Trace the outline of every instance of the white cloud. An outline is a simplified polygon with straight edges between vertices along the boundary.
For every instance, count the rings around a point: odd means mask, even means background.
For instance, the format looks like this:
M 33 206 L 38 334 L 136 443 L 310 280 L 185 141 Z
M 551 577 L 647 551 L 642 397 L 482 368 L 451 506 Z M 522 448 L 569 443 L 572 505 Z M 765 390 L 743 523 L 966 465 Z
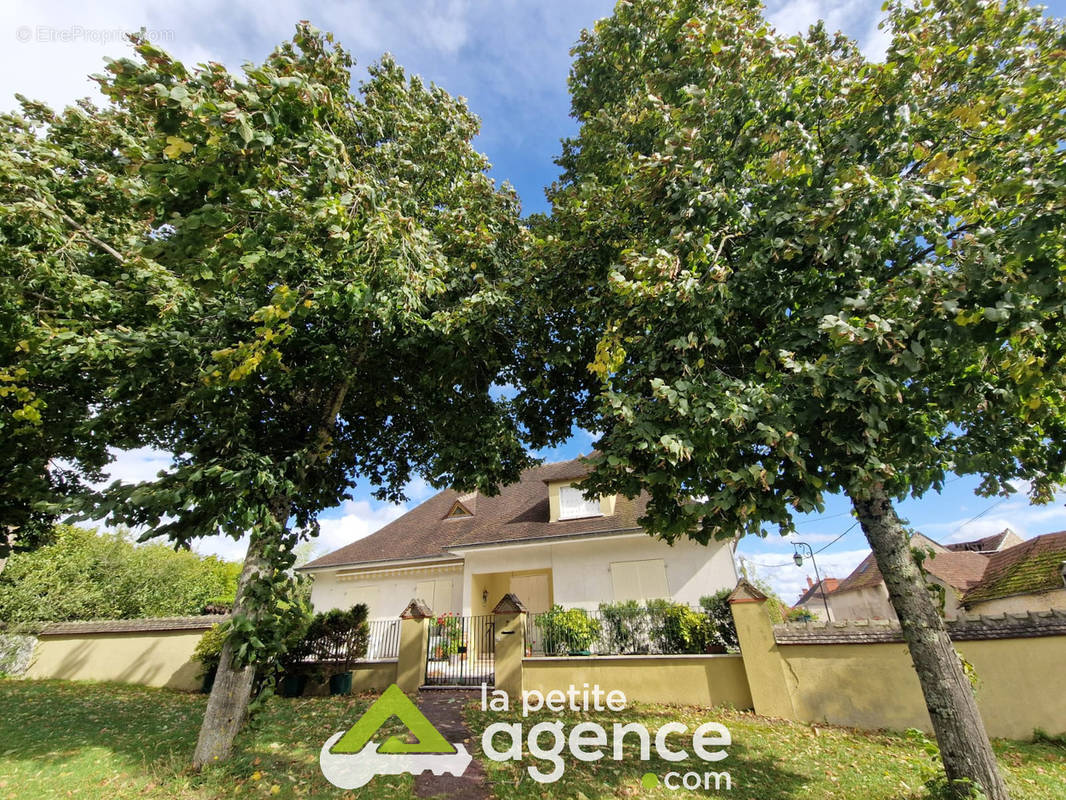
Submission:
M 792 560 L 793 553 L 789 551 L 771 551 L 773 552 L 743 553 L 738 555 L 738 561 L 741 557 L 749 564 L 749 573 L 766 580 L 782 599 L 791 604 L 795 603 L 807 586 L 807 578 L 816 579 L 811 563 L 806 558 L 802 567 L 797 567 Z M 816 557 L 819 573 L 822 578 L 831 577 L 842 578 L 849 574 L 865 558 L 869 551 L 864 548 L 844 551 L 819 553 Z
M 416 477 L 404 486 L 404 493 L 410 501 L 416 504 L 436 494 L 438 490 L 435 489 L 421 477 Z
M 855 38 L 866 57 L 875 60 L 883 58 L 891 37 L 887 31 L 878 29 L 878 24 L 883 15 L 880 9 L 880 3 L 869 0 L 794 0 L 790 2 L 767 4 L 767 18 L 780 34 L 787 35 L 806 32 L 810 25 L 821 19 L 825 21 L 826 27 L 830 33 L 842 30 Z
M 990 501 L 986 508 L 993 512 L 975 519 L 971 516 L 940 522 L 930 522 L 913 525 L 917 529 L 934 539 L 950 542 L 967 541 L 1000 532 L 1006 528 L 1010 528 L 1023 538 L 1028 538 L 1062 529 L 1066 524 L 1066 493 L 1059 493 L 1052 502 L 1044 505 L 1032 505 L 1020 496 L 992 506 L 996 501 Z
M 339 509 L 340 517 L 320 518 L 321 533 L 315 541 L 315 553 L 320 556 L 365 537 L 406 513 L 408 507 L 404 505 L 380 505 L 374 508 L 369 501 L 361 500 L 349 501 L 345 502 Z
M 312 558 L 316 558 L 367 536 L 408 511 L 404 505 L 385 505 L 374 508 L 368 501 L 360 500 L 347 502 L 327 513 L 340 515 L 320 518 L 320 535 L 312 541 Z M 247 535 L 238 540 L 223 536 L 205 537 L 194 543 L 193 550 L 204 555 L 213 554 L 225 559 L 235 561 L 243 560 L 248 544 Z
M 166 469 L 171 465 L 172 459 L 169 453 L 148 447 L 144 447 L 131 450 L 110 450 L 115 459 L 105 470 L 108 476 L 100 485 L 106 486 L 117 480 L 127 483 L 134 483 L 154 480 L 159 472 Z

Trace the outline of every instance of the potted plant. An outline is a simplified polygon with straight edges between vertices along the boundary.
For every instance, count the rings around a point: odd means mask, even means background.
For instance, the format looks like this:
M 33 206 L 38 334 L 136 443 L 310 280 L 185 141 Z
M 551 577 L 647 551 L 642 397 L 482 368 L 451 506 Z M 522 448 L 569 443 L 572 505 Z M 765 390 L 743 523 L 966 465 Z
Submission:
M 465 651 L 463 624 L 461 617 L 449 612 L 438 616 L 436 623 L 436 640 L 434 646 L 434 652 L 437 660 L 444 660 Z
M 328 682 L 330 695 L 342 695 L 350 693 L 353 680 L 352 663 L 366 654 L 369 638 L 369 627 L 367 623 L 367 608 L 365 604 L 358 604 L 349 610 L 335 609 L 314 615 L 300 640 L 292 646 L 286 656 L 286 673 L 281 682 L 280 691 L 287 696 L 297 696 L 302 693 L 311 677 L 318 682 Z
M 349 671 L 331 674 L 329 681 L 330 696 L 341 695 L 346 695 L 351 693 L 353 678 L 353 673 Z
M 583 609 L 565 609 L 555 604 L 549 611 L 538 616 L 536 622 L 543 632 L 546 655 L 591 655 L 591 645 L 599 639 L 600 635 L 599 623 Z

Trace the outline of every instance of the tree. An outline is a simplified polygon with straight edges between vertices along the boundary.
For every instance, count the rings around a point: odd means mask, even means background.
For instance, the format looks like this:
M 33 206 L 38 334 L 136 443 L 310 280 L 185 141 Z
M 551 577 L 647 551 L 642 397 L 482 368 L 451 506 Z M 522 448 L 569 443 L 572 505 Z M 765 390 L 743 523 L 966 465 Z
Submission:
M 146 271 L 167 287 L 153 316 L 105 328 L 111 377 L 104 397 L 93 407 L 93 423 L 118 447 L 154 446 L 174 454 L 174 464 L 152 481 L 114 485 L 81 511 L 182 543 L 211 534 L 251 535 L 227 638 L 194 758 L 196 767 L 226 758 L 246 712 L 257 658 L 276 655 L 261 634 L 278 614 L 297 543 L 317 533 L 317 513 L 342 501 L 357 479 L 371 484 L 380 499 L 403 500 L 403 486 L 417 473 L 436 486 L 453 485 L 491 493 L 529 464 L 508 402 L 494 398 L 493 385 L 506 381 L 514 350 L 501 323 L 518 279 L 518 253 L 524 237 L 514 193 L 486 176 L 487 160 L 470 146 L 480 124 L 462 100 L 407 76 L 388 56 L 373 67 L 357 95 L 351 90 L 351 58 L 328 37 L 301 23 L 294 38 L 238 77 L 213 62 L 191 70 L 135 36 L 136 58 L 112 61 L 97 81 L 111 104 L 102 110 L 85 105 L 87 141 L 70 144 L 126 190 L 116 209 L 148 229 L 125 242 L 119 261 L 144 266 L 111 277 L 119 288 Z
M 544 439 L 567 431 L 574 412 L 602 434 L 587 493 L 651 494 L 644 525 L 667 540 L 763 533 L 765 524 L 790 533 L 794 514 L 822 509 L 826 493 L 847 493 L 874 553 L 907 640 L 952 787 L 977 783 L 991 799 L 1007 797 L 967 679 L 922 579 L 892 502 L 941 488 L 946 473 L 980 474 L 985 494 L 1008 493 L 1022 480 L 1035 501 L 1047 501 L 1064 476 L 1063 282 L 1066 118 L 1066 41 L 1062 27 L 1021 2 L 891 2 L 886 23 L 892 39 L 883 64 L 867 61 L 852 41 L 815 25 L 805 37 L 782 38 L 769 29 L 755 1 L 626 2 L 580 38 L 571 75 L 572 108 L 581 130 L 563 145 L 561 180 L 551 188 L 552 217 L 536 227 L 543 270 L 530 281 L 550 333 L 524 343 L 527 415 L 553 411 L 543 400 L 561 386 L 580 393 L 538 430 Z
M 130 210 L 130 184 L 138 179 L 115 165 L 116 132 L 102 130 L 84 103 L 59 114 L 21 97 L 23 113 L 0 115 L 0 571 L 12 550 L 28 550 L 50 541 L 59 508 L 84 489 L 84 483 L 101 480 L 100 467 L 107 462 L 106 438 L 93 424 L 92 408 L 100 401 L 107 385 L 107 331 L 117 325 L 135 326 L 147 316 L 157 317 L 160 306 L 144 305 L 158 288 L 155 273 L 139 260 L 128 264 L 120 253 L 131 239 L 147 234 L 151 225 Z
M 240 565 L 211 556 L 203 557 L 188 551 L 176 551 L 160 542 L 135 547 L 129 536 L 58 525 L 49 543 L 32 552 L 16 554 L 0 581 L 0 620 L 11 623 L 199 615 L 207 605 L 233 602 Z

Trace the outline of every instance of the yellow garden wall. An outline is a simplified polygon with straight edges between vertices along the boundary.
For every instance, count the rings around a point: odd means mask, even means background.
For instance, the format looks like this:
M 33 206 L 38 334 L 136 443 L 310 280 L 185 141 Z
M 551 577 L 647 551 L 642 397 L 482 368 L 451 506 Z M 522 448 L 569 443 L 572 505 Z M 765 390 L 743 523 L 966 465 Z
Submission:
M 397 661 L 390 661 L 368 662 L 356 664 L 352 669 L 353 675 L 352 692 L 374 692 L 383 691 L 390 685 L 396 682 L 397 668 Z
M 906 644 L 899 641 L 878 641 L 899 638 L 899 627 L 887 624 L 843 623 L 772 626 L 763 602 L 739 586 L 732 607 L 756 713 L 811 722 L 821 722 L 870 729 L 932 728 Z M 1066 612 L 1049 612 L 1042 615 L 980 619 L 949 623 L 948 629 L 961 656 L 973 665 L 978 679 L 977 700 L 988 734 L 996 738 L 1030 739 L 1036 727 L 1052 734 L 1066 733 L 1066 695 L 1059 680 L 1066 658 Z
M 900 730 L 911 728 L 932 730 L 918 681 L 905 644 L 821 644 L 780 646 L 784 664 L 783 677 L 789 689 L 796 714 L 794 718 L 870 729 L 885 728 Z M 977 701 L 989 735 L 1001 738 L 1030 739 L 1035 727 L 1056 734 L 1066 732 L 1066 694 L 1054 676 L 1061 674 L 1066 656 L 1066 636 L 956 642 L 956 648 L 974 667 L 978 678 Z
M 28 678 L 49 678 L 71 680 L 113 681 L 184 690 L 197 690 L 201 687 L 200 666 L 191 658 L 204 630 L 183 630 L 170 632 L 120 633 L 103 633 L 51 636 L 42 636 L 37 645 L 32 664 L 24 675 Z
M 614 656 L 527 658 L 523 660 L 523 690 L 546 692 L 553 689 L 565 690 L 571 685 L 581 688 L 583 684 L 598 685 L 605 690 L 622 690 L 629 701 L 710 706 L 728 705 L 740 709 L 751 709 L 752 703 L 742 658 L 738 655 L 672 655 L 668 656 Z
M 372 692 L 379 693 L 385 690 L 391 684 L 396 682 L 397 674 L 397 660 L 382 660 L 355 663 L 352 667 L 353 680 L 351 689 L 352 693 Z M 329 679 L 309 682 L 304 692 L 305 696 L 329 696 Z

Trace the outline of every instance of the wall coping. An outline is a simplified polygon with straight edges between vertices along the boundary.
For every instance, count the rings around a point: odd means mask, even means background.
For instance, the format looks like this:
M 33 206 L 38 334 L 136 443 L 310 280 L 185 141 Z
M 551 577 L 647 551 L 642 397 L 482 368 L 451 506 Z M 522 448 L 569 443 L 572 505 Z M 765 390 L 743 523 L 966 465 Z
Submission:
M 742 658 L 742 653 L 720 653 L 712 654 L 701 653 L 697 654 L 637 654 L 603 655 L 555 656 L 523 656 L 523 662 L 533 662 L 537 663 L 552 662 L 569 662 L 594 660 L 599 661 L 667 660 L 707 660 L 727 658 L 734 659 Z
M 206 630 L 229 619 L 229 615 L 201 615 L 199 616 L 153 618 L 57 622 L 47 624 L 37 635 L 41 637 L 52 636 L 65 636 L 89 634 L 114 634 Z
M 1048 611 L 1032 611 L 1025 613 L 1004 613 L 993 615 L 967 616 L 944 622 L 951 640 L 956 641 L 1066 636 L 1066 610 L 1057 609 Z M 801 622 L 773 626 L 774 639 L 778 645 L 898 643 L 905 642 L 899 623 L 886 620 L 847 620 L 828 622 Z

